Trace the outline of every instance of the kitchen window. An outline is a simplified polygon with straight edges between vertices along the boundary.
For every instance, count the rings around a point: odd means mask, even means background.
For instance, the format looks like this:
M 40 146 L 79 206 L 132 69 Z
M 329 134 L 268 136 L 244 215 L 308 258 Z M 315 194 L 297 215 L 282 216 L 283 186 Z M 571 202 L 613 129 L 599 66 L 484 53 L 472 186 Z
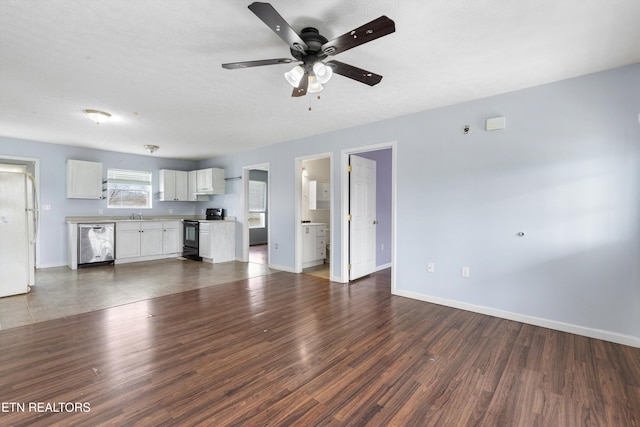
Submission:
M 267 187 L 266 182 L 249 180 L 249 207 L 248 222 L 249 228 L 266 228 L 266 203 Z
M 108 208 L 149 209 L 152 207 L 152 189 L 151 172 L 147 171 L 126 170 L 116 169 L 108 169 L 107 178 Z

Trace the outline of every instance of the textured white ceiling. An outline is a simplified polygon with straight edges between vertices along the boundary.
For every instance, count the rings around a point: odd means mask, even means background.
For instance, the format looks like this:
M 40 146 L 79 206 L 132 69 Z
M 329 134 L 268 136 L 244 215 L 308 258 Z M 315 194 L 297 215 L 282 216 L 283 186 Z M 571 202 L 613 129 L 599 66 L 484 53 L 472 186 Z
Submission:
M 143 144 L 155 144 L 161 147 L 155 156 L 190 159 L 202 159 L 430 109 L 640 62 L 640 0 L 375 0 L 275 1 L 270 2 L 297 32 L 305 26 L 316 26 L 329 40 L 385 14 L 396 22 L 395 33 L 337 55 L 333 58 L 384 75 L 382 82 L 373 88 L 335 74 L 320 95 L 291 99 L 291 88 L 282 76 L 292 65 L 278 65 L 237 70 L 224 70 L 221 63 L 291 56 L 287 45 L 247 8 L 250 1 L 223 0 L 0 0 L 0 136 L 10 137 L 144 154 Z M 108 111 L 114 119 L 98 126 L 81 113 L 86 108 Z

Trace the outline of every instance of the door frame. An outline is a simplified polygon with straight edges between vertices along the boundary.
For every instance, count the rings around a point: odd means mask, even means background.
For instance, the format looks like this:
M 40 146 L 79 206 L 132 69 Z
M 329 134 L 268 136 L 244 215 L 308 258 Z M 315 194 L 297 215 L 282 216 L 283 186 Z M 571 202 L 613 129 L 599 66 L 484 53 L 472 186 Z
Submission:
M 39 208 L 37 222 L 38 232 L 36 237 L 35 248 L 35 261 L 34 266 L 36 269 L 42 266 L 40 254 L 41 219 L 42 211 L 40 203 L 40 159 L 36 158 L 5 155 L 0 155 L 0 163 L 16 164 L 21 165 L 25 165 L 29 168 L 33 164 L 33 171 L 36 194 L 35 193 L 36 206 Z
M 243 197 L 243 214 L 244 220 L 242 223 L 242 262 L 249 262 L 250 233 L 248 221 L 249 199 L 249 190 L 250 170 L 262 170 L 267 171 L 267 251 L 267 266 L 271 265 L 270 264 L 271 220 L 271 178 L 270 163 L 263 163 L 245 166 L 242 167 Z
M 341 234 L 340 238 L 341 246 L 341 260 L 340 283 L 349 283 L 349 273 L 348 268 L 350 244 L 349 239 L 349 224 L 347 218 L 349 211 L 349 177 L 347 168 L 349 164 L 349 155 L 387 149 L 391 149 L 391 161 L 392 167 L 391 176 L 391 189 L 392 193 L 391 200 L 391 247 L 391 294 L 395 293 L 396 283 L 396 232 L 397 180 L 397 144 L 395 140 L 390 142 L 345 149 L 341 150 L 341 166 L 340 170 L 341 188 L 341 210 L 340 214 L 341 222 Z
M 295 158 L 295 196 L 294 200 L 295 206 L 294 231 L 295 245 L 294 268 L 294 273 L 301 273 L 303 269 L 302 266 L 302 230 L 301 223 L 302 219 L 301 215 L 302 209 L 302 161 L 317 160 L 327 158 L 329 159 L 329 176 L 331 177 L 330 190 L 330 223 L 329 225 L 330 233 L 334 233 L 333 221 L 334 223 L 334 194 L 333 190 L 334 184 L 333 180 L 334 172 L 333 152 L 328 152 Z M 329 235 L 330 243 L 330 256 L 329 260 L 330 276 L 330 281 L 338 281 L 333 275 L 334 252 L 332 249 L 334 245 L 334 239 Z

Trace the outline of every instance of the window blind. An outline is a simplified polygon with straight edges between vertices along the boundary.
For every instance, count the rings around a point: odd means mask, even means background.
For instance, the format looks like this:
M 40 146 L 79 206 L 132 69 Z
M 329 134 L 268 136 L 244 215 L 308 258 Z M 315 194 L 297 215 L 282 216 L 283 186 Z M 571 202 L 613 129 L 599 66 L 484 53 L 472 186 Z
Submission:
M 261 181 L 249 181 L 249 211 L 254 212 L 264 212 L 266 209 L 266 183 Z
M 151 172 L 145 171 L 126 170 L 114 169 L 108 169 L 108 176 L 107 176 L 109 183 L 118 184 L 148 185 L 151 185 Z

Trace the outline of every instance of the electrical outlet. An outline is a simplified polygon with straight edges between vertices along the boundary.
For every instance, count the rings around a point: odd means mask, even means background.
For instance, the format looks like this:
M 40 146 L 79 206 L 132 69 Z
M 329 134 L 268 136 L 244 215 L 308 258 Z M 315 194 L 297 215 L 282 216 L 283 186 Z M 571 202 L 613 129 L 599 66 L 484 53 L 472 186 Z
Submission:
M 274 243 L 276 244 L 274 245 L 276 250 L 277 250 L 279 246 L 278 243 Z
M 173 209 L 169 209 L 169 214 L 173 214 Z
M 462 267 L 462 272 L 461 270 L 462 277 L 467 278 L 469 278 L 470 273 L 469 268 L 470 267 Z
M 429 262 L 427 266 L 427 271 L 433 273 L 435 270 L 435 264 L 433 262 Z
M 99 215 L 102 215 L 103 213 L 103 209 L 99 209 L 98 212 Z
M 385 250 L 384 249 L 384 245 L 385 244 L 381 243 L 380 248 L 381 251 Z
M 42 210 L 45 211 L 51 211 L 51 205 L 47 204 L 43 204 L 45 205 L 42 205 Z

